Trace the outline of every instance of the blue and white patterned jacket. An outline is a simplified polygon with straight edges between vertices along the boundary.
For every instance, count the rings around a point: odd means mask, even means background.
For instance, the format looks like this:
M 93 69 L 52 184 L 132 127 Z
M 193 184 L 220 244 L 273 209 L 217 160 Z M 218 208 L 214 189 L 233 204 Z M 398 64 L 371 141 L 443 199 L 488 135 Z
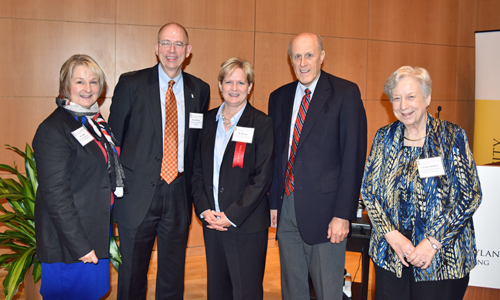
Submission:
M 428 114 L 426 129 L 427 135 L 419 158 L 442 157 L 446 175 L 421 179 L 418 175 L 416 160 L 404 171 L 401 160 L 404 150 L 404 125 L 398 121 L 383 127 L 377 131 L 365 169 L 361 193 L 373 226 L 369 253 L 375 264 L 401 277 L 403 265 L 383 235 L 394 230 L 402 230 L 400 205 L 401 193 L 399 183 L 402 175 L 415 174 L 410 177 L 412 190 L 409 195 L 415 214 L 412 235 L 412 242 L 415 247 L 428 236 L 432 236 L 444 245 L 435 255 L 428 269 L 413 268 L 416 281 L 431 281 L 464 278 L 476 264 L 476 247 L 472 216 L 480 204 L 482 195 L 475 163 L 464 130 L 459 126 L 443 120 L 433 118 Z

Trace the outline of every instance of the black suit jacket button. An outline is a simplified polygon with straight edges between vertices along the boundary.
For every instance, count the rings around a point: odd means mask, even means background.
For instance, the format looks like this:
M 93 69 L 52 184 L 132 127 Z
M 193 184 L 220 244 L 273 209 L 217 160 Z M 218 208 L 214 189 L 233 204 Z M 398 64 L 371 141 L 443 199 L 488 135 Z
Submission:
M 156 162 L 157 161 L 160 161 L 162 159 L 159 157 L 155 157 Z
M 220 191 L 220 193 L 223 193 L 224 192 L 224 188 L 221 188 Z
M 151 186 L 155 186 L 155 183 L 153 182 L 150 183 Z

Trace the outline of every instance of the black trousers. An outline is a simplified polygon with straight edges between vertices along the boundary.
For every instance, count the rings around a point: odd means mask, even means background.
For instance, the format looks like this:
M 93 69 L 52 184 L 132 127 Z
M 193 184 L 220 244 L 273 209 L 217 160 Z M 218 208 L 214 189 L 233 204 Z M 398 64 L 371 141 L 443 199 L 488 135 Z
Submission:
M 119 269 L 118 288 L 118 300 L 130 299 L 135 300 L 146 299 L 147 277 L 151 255 L 155 240 L 157 237 L 157 260 L 156 299 L 166 299 L 170 300 L 183 299 L 185 264 L 185 254 L 189 227 L 188 212 L 186 201 L 185 176 L 182 175 L 174 180 L 170 185 L 162 180 L 158 181 L 155 192 L 149 211 L 140 225 L 136 228 L 126 228 L 118 224 L 120 247 L 122 258 L 122 264 Z
M 256 300 L 263 299 L 263 281 L 266 259 L 268 239 L 268 229 L 254 233 L 235 233 L 228 231 L 222 232 L 206 228 L 206 224 L 204 221 L 204 235 L 207 264 L 207 288 L 208 300 Z
M 386 270 L 374 264 L 376 277 L 375 296 L 375 300 L 459 300 L 463 298 L 467 288 L 469 280 L 469 275 L 459 279 L 455 279 L 435 281 L 431 281 L 415 282 L 413 271 L 413 267 L 403 268 L 402 278 L 397 278 L 395 273 Z

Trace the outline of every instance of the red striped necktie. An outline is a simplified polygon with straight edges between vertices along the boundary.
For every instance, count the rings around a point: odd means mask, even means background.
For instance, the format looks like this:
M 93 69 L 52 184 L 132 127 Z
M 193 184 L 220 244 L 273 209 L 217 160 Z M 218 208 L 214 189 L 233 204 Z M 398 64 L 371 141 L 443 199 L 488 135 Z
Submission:
M 309 89 L 306 89 L 300 107 L 296 120 L 293 133 L 292 144 L 290 148 L 290 153 L 286 171 L 285 186 L 286 195 L 289 196 L 293 192 L 294 188 L 294 183 L 293 166 L 298 144 L 302 129 L 309 106 L 311 100 L 310 96 L 311 92 Z

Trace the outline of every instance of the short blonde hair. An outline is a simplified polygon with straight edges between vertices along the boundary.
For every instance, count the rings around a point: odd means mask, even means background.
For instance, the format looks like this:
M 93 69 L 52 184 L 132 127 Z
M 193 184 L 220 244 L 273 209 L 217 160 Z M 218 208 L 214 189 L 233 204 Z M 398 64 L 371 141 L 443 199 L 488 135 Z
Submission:
M 99 96 L 102 94 L 103 90 L 106 85 L 106 78 L 104 72 L 94 59 L 87 55 L 81 54 L 77 54 L 72 56 L 67 60 L 65 61 L 60 70 L 59 91 L 59 95 L 65 98 L 69 98 L 70 94 L 71 78 L 73 77 L 73 73 L 76 67 L 81 65 L 86 67 L 96 75 L 98 76 L 99 85 L 100 89 L 99 92 Z
M 249 85 L 254 83 L 254 70 L 252 66 L 248 61 L 235 57 L 232 58 L 230 58 L 221 64 L 218 76 L 218 81 L 221 82 L 223 81 L 225 77 L 231 75 L 235 69 L 240 68 L 244 71 Z
M 431 95 L 432 89 L 432 81 L 429 72 L 424 68 L 418 67 L 402 66 L 397 70 L 389 76 L 384 85 L 384 92 L 389 98 L 392 102 L 392 91 L 398 84 L 400 80 L 406 77 L 412 77 L 418 82 L 422 92 L 422 97 L 426 98 Z

